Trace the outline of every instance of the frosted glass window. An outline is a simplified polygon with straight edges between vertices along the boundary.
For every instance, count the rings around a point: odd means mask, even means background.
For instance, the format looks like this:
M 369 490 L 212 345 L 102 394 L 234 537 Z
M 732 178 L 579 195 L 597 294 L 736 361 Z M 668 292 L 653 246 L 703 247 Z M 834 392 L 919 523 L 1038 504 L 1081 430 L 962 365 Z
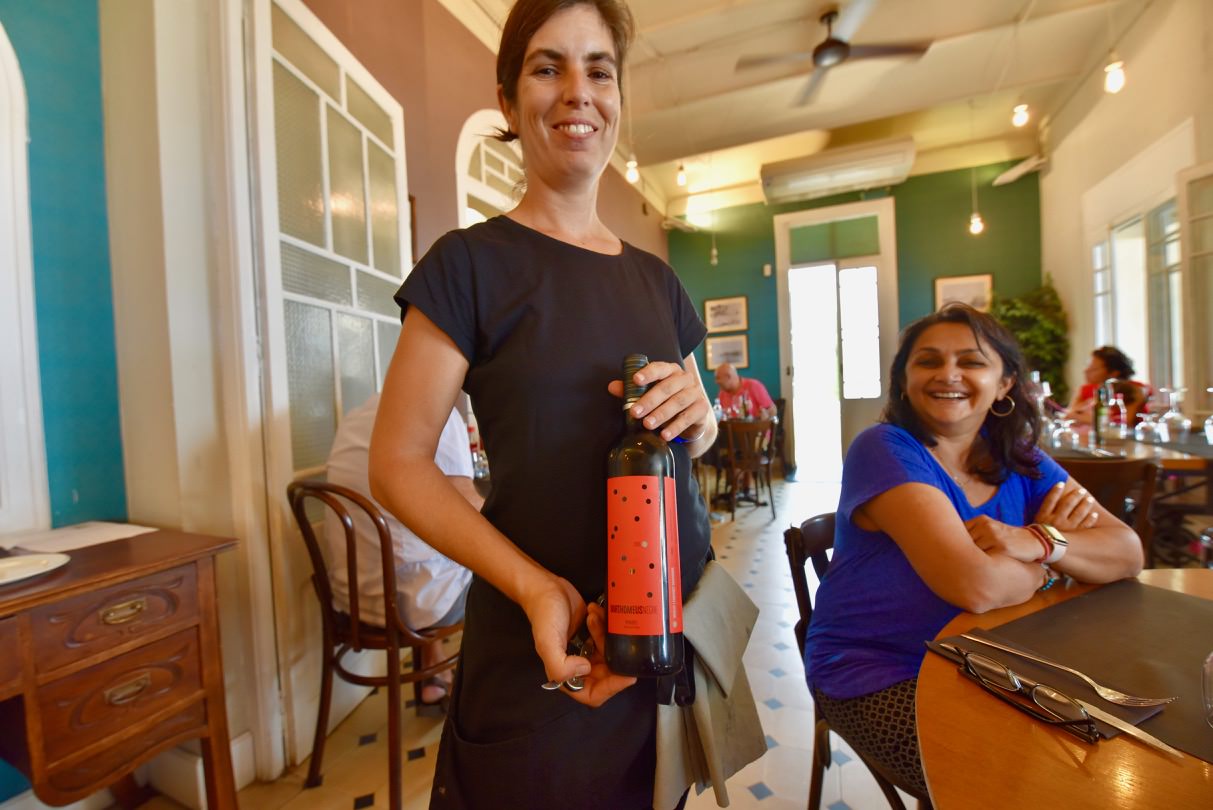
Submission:
M 374 348 L 373 323 L 370 319 L 338 312 L 336 316 L 343 414 L 365 402 L 376 390 L 376 371 L 374 359 Z
M 353 299 L 349 267 L 286 242 L 281 242 L 282 281 L 283 290 L 337 304 L 352 305 Z
M 364 272 L 357 272 L 358 307 L 364 310 L 399 319 L 400 313 L 399 305 L 394 301 L 394 296 L 401 285 L 386 281 Z
M 403 277 L 399 245 L 399 218 L 395 160 L 378 146 L 368 141 L 367 146 L 374 267 L 397 277 Z
M 383 143 L 389 147 L 393 147 L 392 126 L 388 113 L 376 102 L 355 82 L 346 75 L 347 109 L 355 118 Z
M 401 332 L 401 324 L 397 322 L 376 321 L 376 328 L 379 346 L 378 379 L 381 388 Z
M 868 399 L 881 397 L 877 281 L 877 269 L 873 266 L 841 269 L 838 274 L 843 390 L 844 399 Z
M 334 109 L 328 107 L 328 134 L 330 189 L 330 207 L 332 220 L 333 252 L 363 263 L 368 262 L 364 179 L 362 153 L 362 136 L 359 130 Z
M 506 143 L 491 137 L 486 137 L 483 141 L 488 151 L 494 154 L 498 160 L 497 162 L 503 165 L 520 165 L 520 158 L 518 153 L 512 144 L 517 142 Z
M 335 434 L 336 420 L 335 386 L 330 315 L 327 309 L 287 300 L 284 305 L 288 389 L 290 408 L 290 429 L 293 458 L 293 467 L 296 471 L 323 465 L 328 455 Z
M 324 246 L 325 235 L 319 107 L 319 96 L 279 64 L 274 63 L 274 97 L 279 223 L 282 232 L 314 244 Z
M 1213 251 L 1213 215 L 1191 220 L 1191 233 L 1192 239 L 1191 252 L 1195 254 Z
M 512 195 L 514 190 L 514 184 L 494 174 L 486 172 L 485 177 L 486 182 L 490 187 L 503 194 L 508 195 Z
M 1206 214 L 1213 214 L 1213 176 L 1206 176 L 1191 181 L 1187 187 L 1188 192 L 1189 216 L 1196 217 Z
M 272 12 L 272 37 L 273 49 L 334 99 L 340 99 L 339 72 L 337 64 L 284 12 L 275 4 L 271 4 Z

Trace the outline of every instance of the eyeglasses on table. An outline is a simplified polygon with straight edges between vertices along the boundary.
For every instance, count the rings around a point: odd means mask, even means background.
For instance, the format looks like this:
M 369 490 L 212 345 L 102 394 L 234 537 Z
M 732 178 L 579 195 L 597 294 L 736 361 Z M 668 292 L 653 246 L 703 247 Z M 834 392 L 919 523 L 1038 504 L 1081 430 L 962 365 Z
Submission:
M 1000 662 L 979 653 L 969 652 L 950 644 L 940 644 L 942 648 L 962 658 L 961 671 L 994 696 L 1042 722 L 1059 727 L 1088 743 L 1095 743 L 1100 737 L 1098 729 L 1086 710 L 1071 697 L 1048 685 L 1035 682 L 1013 671 Z M 1015 696 L 1027 698 L 1030 703 Z

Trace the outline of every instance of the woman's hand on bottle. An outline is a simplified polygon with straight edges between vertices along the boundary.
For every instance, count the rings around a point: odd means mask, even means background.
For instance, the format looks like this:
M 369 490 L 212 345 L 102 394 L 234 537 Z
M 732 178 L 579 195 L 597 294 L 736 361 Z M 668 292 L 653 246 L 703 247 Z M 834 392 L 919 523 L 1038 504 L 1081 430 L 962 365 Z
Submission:
M 580 703 L 596 707 L 635 682 L 635 678 L 621 676 L 610 672 L 606 666 L 602 651 L 605 644 L 602 608 L 595 604 L 587 607 L 576 588 L 565 579 L 552 575 L 549 581 L 529 592 L 520 604 L 530 621 L 535 648 L 542 662 L 548 681 L 562 683 L 577 676 L 583 679 L 584 687 L 581 691 L 561 690 Z M 587 622 L 594 644 L 594 652 L 589 658 L 568 654 L 568 642 L 583 620 Z
M 1016 560 L 1027 563 L 1039 561 L 1043 555 L 1042 545 L 1030 529 L 1012 526 L 983 515 L 980 515 L 964 523 L 974 543 L 986 553 L 999 553 Z
M 697 377 L 687 372 L 680 363 L 653 361 L 636 373 L 636 382 L 650 387 L 632 408 L 632 415 L 641 419 L 644 426 L 650 429 L 660 428 L 662 438 L 669 442 L 679 435 L 689 432 L 684 438 L 690 441 L 701 435 L 710 418 L 711 406 Z M 617 397 L 623 398 L 623 381 L 616 380 L 609 383 L 608 390 Z
M 1033 522 L 1051 525 L 1061 531 L 1070 531 L 1093 528 L 1098 522 L 1098 511 L 1096 502 L 1093 496 L 1073 479 L 1069 478 L 1066 482 L 1054 486 L 1046 495 L 1035 517 Z

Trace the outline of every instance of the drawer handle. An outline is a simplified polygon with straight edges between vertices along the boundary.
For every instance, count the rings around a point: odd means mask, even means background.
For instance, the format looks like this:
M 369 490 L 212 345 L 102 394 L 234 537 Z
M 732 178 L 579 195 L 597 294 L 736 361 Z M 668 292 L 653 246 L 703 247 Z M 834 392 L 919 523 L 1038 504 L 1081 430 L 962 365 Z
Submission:
M 101 611 L 100 618 L 102 623 L 108 625 L 120 625 L 134 620 L 147 609 L 147 599 L 144 595 L 112 606 Z
M 113 706 L 119 706 L 132 702 L 150 686 L 151 682 L 150 674 L 146 673 L 124 684 L 107 689 L 102 693 L 107 704 Z

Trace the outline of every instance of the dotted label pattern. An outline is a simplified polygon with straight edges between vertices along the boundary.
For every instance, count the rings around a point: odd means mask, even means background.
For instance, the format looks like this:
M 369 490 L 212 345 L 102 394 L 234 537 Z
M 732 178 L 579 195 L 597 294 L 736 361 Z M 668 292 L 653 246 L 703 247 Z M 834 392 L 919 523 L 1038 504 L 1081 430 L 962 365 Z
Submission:
M 608 632 L 613 634 L 650 636 L 682 632 L 682 610 L 675 483 L 672 478 L 653 476 L 622 476 L 609 478 L 607 484 L 608 553 L 607 584 Z M 668 577 L 662 577 L 664 555 Z

